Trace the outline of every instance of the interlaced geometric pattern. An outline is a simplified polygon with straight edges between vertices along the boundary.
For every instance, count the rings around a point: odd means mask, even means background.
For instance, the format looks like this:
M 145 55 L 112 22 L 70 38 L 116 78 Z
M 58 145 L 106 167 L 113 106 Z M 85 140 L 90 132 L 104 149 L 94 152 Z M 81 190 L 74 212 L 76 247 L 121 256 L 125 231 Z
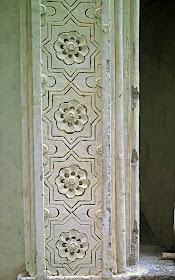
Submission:
M 101 41 L 102 37 L 101 18 L 101 1 L 97 0 L 43 0 L 41 4 L 42 64 L 42 90 L 43 126 L 43 156 L 44 176 L 45 244 L 46 268 L 54 275 L 101 275 L 102 233 L 102 129 L 101 114 L 102 108 L 101 85 Z

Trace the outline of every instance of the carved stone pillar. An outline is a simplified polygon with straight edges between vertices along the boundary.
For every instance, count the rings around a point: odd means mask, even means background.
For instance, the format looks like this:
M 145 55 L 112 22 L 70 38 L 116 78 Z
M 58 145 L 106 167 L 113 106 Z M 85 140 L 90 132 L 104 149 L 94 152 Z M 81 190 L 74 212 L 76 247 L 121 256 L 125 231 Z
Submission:
M 22 100 L 25 111 L 23 117 L 24 191 L 25 235 L 26 249 L 26 275 L 20 275 L 18 279 L 74 279 L 79 276 L 83 279 L 108 279 L 114 277 L 118 273 L 125 272 L 127 259 L 131 256 L 133 250 L 138 257 L 138 245 L 134 246 L 135 238 L 139 239 L 135 226 L 139 227 L 138 216 L 138 132 L 138 100 L 135 92 L 138 90 L 138 72 L 134 70 L 138 62 L 132 47 L 134 42 L 134 50 L 138 49 L 138 41 L 134 29 L 138 22 L 138 8 L 136 0 L 130 2 L 119 0 L 102 1 L 98 0 L 59 0 L 47 1 L 31 0 L 31 3 L 21 1 L 21 24 Z

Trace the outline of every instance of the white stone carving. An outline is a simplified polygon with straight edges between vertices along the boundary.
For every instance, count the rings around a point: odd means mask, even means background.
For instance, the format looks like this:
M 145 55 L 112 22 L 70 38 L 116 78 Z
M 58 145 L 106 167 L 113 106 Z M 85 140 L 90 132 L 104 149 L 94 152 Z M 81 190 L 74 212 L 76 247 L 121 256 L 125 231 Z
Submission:
M 61 234 L 59 239 L 57 243 L 56 242 L 56 247 L 57 247 L 59 251 L 59 255 L 64 258 L 66 258 L 70 261 L 72 262 L 76 260 L 77 259 L 82 259 L 85 255 L 88 248 L 89 247 L 86 235 L 83 233 L 81 233 L 76 230 L 72 230 L 69 232 L 64 232 Z
M 79 33 L 74 31 L 70 31 L 72 32 L 68 32 L 59 34 L 58 38 L 55 42 L 54 47 L 56 54 L 57 58 L 62 60 L 67 64 L 69 65 L 75 63 L 82 63 L 84 60 L 89 51 L 86 38 L 83 36 L 79 35 Z
M 68 133 L 72 133 L 77 132 L 82 130 L 84 126 L 87 122 L 88 121 L 87 110 L 85 107 L 78 102 L 74 100 L 71 101 L 62 103 L 61 103 L 59 107 L 58 111 L 55 112 L 55 118 L 57 122 L 57 126 L 59 129 L 64 131 Z
M 49 143 L 49 147 L 47 144 L 43 143 L 43 164 L 45 167 L 48 163 L 48 160 L 49 156 L 54 154 L 56 151 L 56 147 L 53 145 Z
M 68 167 L 70 168 L 64 168 L 60 170 L 59 175 L 56 179 L 56 183 L 58 187 L 58 191 L 63 194 L 64 194 L 69 198 L 73 198 L 76 196 L 82 195 L 87 187 L 89 186 L 89 182 L 87 179 L 86 171 L 82 169 L 75 165 L 73 166 Z
M 102 88 L 102 66 L 101 43 L 102 39 L 101 20 L 101 1 L 82 1 L 77 6 L 78 1 L 54 1 L 50 2 L 45 0 L 41 2 L 45 7 L 41 16 L 42 54 L 42 78 L 43 138 L 43 156 L 45 188 L 44 192 L 45 224 L 45 249 L 46 268 L 53 275 L 67 276 L 74 275 L 97 275 L 102 268 L 102 245 L 101 241 L 102 237 L 102 163 L 102 124 L 101 120 L 102 104 L 101 92 Z M 73 232 L 75 239 L 71 240 Z M 69 240 L 65 241 L 65 234 Z

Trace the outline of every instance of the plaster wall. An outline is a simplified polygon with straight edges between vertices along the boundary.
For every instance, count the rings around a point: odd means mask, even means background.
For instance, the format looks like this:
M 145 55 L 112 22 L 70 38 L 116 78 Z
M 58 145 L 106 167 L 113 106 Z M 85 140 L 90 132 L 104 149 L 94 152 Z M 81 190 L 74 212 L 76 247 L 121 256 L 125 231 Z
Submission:
M 144 213 L 153 232 L 158 242 L 162 245 L 169 249 L 172 245 L 173 213 L 173 203 L 175 200 L 175 105 L 175 46 L 175 31 L 174 27 L 175 21 L 175 6 L 174 1 L 157 1 L 150 1 L 151 4 L 141 11 L 141 27 L 140 50 L 140 69 L 141 75 L 140 104 L 141 108 L 140 119 L 140 164 L 141 198 L 141 209 Z
M 24 269 L 25 258 L 24 253 L 24 236 L 22 188 L 22 159 L 21 142 L 22 138 L 21 131 L 21 112 L 20 89 L 20 12 L 19 5 L 20 1 L 16 0 L 10 0 L 6 1 L 0 1 L 0 32 L 1 36 L 0 53 L 1 60 L 0 75 L 0 127 L 1 131 L 0 146 L 0 171 L 0 213 L 1 211 L 0 219 L 0 279 L 12 280 L 16 280 L 20 271 Z

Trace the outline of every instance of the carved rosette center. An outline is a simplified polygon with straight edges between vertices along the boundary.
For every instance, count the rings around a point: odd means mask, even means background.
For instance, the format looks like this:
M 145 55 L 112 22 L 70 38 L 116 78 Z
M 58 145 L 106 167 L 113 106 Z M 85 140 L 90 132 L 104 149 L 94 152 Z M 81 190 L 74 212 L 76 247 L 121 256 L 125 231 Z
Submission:
M 70 185 L 74 185 L 75 184 L 75 180 L 72 176 L 70 179 L 69 177 L 69 181 L 68 179 Z
M 76 250 L 78 246 L 77 243 L 73 242 L 71 242 L 70 245 L 70 249 L 71 251 L 75 251 Z
M 75 113 L 73 112 L 69 112 L 68 114 L 68 118 L 72 120 L 74 117 L 75 119 Z
M 73 50 L 75 49 L 75 44 L 73 42 L 69 42 L 68 45 L 68 49 L 72 51 Z

